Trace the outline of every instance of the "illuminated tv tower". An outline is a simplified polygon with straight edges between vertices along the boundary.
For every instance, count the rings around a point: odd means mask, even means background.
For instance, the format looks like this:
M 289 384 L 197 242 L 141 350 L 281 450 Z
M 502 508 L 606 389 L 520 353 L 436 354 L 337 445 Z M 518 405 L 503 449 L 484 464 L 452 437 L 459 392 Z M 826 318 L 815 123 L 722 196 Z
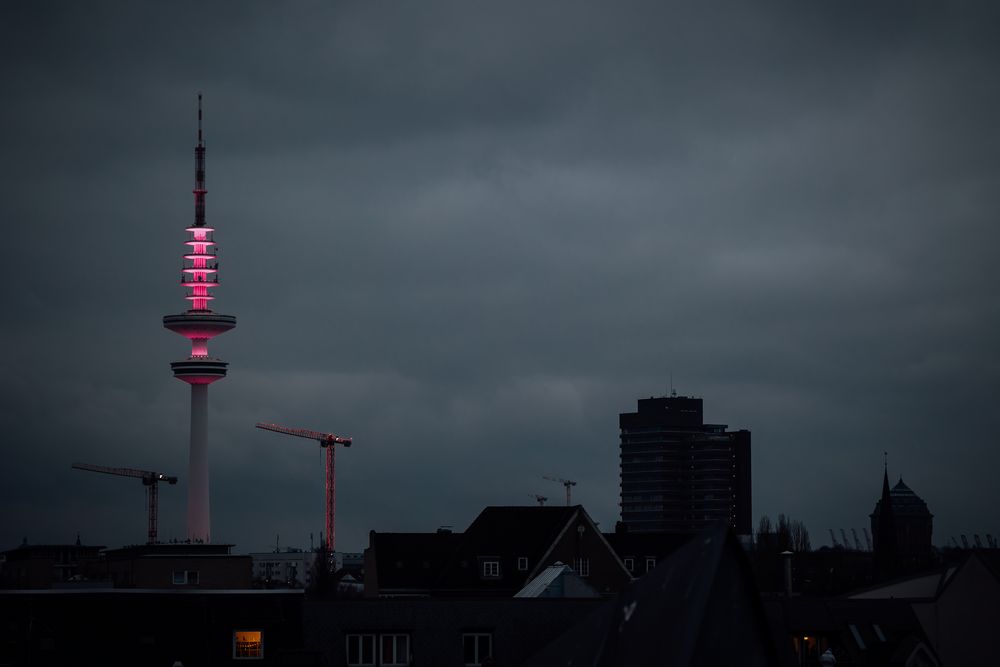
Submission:
M 205 224 L 205 149 L 202 132 L 202 95 L 198 94 L 198 141 L 195 151 L 195 222 L 185 229 L 190 236 L 186 242 L 189 250 L 183 256 L 181 283 L 188 291 L 186 296 L 191 308 L 180 314 L 163 317 L 164 327 L 189 339 L 192 345 L 191 354 L 187 359 L 170 363 L 175 377 L 191 385 L 190 447 L 188 480 L 187 537 L 193 541 L 210 542 L 210 509 L 207 430 L 208 385 L 226 376 L 228 363 L 208 355 L 207 343 L 210 339 L 236 327 L 235 316 L 217 314 L 209 308 L 209 302 L 214 299 L 209 290 L 218 285 L 218 261 L 213 236 L 214 228 Z

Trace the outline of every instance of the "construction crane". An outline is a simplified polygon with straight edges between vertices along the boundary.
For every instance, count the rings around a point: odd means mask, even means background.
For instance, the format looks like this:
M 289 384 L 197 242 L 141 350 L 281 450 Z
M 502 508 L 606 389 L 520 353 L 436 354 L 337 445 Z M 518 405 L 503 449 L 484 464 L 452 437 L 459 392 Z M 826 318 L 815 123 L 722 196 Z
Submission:
M 147 544 L 157 544 L 157 528 L 158 486 L 159 482 L 165 482 L 172 485 L 176 484 L 178 479 L 176 476 L 170 476 L 155 472 L 135 469 L 100 466 L 82 463 L 73 463 L 72 468 L 80 470 L 96 472 L 127 477 L 138 478 L 142 480 L 143 485 L 147 487 L 148 523 Z
M 845 530 L 841 527 L 840 532 L 844 546 L 846 550 L 851 550 L 851 546 L 846 534 Z
M 863 527 L 863 533 L 865 537 L 865 541 L 867 545 L 867 549 L 869 552 L 873 550 L 872 541 L 870 534 L 867 527 Z
M 831 528 L 830 527 L 829 532 L 831 539 L 832 545 L 835 549 L 838 545 L 839 546 L 836 540 L 833 529 Z
M 578 483 L 575 481 L 549 476 L 543 476 L 543 479 L 563 484 L 566 490 L 566 505 L 571 506 L 571 487 Z
M 335 547 L 335 445 L 341 445 L 349 448 L 352 444 L 352 438 L 338 436 L 331 433 L 325 433 L 304 429 L 281 426 L 276 424 L 259 422 L 255 424 L 256 428 L 314 440 L 318 441 L 321 447 L 325 449 L 326 475 L 325 541 L 328 553 L 332 555 Z
M 535 494 L 528 494 L 532 497 L 538 502 L 539 506 L 544 506 L 545 501 L 549 500 L 548 499 L 547 497 L 541 495 Z
M 853 538 L 857 551 L 863 551 L 856 529 L 852 527 L 851 531 Z

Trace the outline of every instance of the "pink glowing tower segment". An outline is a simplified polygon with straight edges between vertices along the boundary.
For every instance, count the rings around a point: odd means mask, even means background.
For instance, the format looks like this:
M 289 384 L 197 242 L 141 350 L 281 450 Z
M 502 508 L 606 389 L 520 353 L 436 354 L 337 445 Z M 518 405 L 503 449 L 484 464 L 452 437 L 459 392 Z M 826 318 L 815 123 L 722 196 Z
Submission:
M 183 257 L 181 284 L 188 290 L 186 297 L 191 307 L 183 313 L 165 316 L 163 320 L 164 327 L 189 339 L 192 346 L 189 358 L 170 363 L 175 377 L 191 385 L 190 451 L 188 485 L 187 536 L 191 541 L 210 542 L 209 470 L 207 448 L 208 385 L 226 376 L 228 363 L 208 355 L 208 340 L 236 327 L 236 317 L 213 312 L 207 305 L 214 297 L 209 291 L 218 285 L 218 265 L 212 227 L 205 224 L 205 148 L 202 130 L 202 95 L 198 95 L 198 141 L 195 151 L 195 223 L 185 229 L 189 236 L 186 242 L 189 249 Z
M 183 270 L 182 284 L 191 290 L 186 297 L 190 302 L 194 311 L 206 311 L 208 302 L 215 298 L 209 293 L 210 288 L 218 285 L 217 277 L 218 267 L 213 236 L 214 229 L 205 225 L 205 199 L 207 192 L 205 181 L 205 150 L 202 127 L 202 116 L 201 95 L 199 95 L 198 116 L 198 143 L 195 149 L 195 187 L 193 191 L 195 199 L 195 220 L 194 225 L 185 229 L 190 235 L 187 245 L 191 247 L 189 253 L 184 255 L 184 259 L 190 262 L 190 266 L 185 263 Z

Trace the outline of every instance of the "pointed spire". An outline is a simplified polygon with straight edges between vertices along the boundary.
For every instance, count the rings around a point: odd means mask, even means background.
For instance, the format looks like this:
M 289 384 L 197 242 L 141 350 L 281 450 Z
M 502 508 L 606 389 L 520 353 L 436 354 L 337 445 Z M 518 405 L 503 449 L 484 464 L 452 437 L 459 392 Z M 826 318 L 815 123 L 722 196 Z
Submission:
M 892 578 L 896 574 L 898 567 L 898 556 L 895 520 L 887 471 L 887 453 L 884 453 L 884 463 L 883 482 L 881 498 L 872 517 L 872 527 L 875 540 L 874 558 L 875 580 L 884 580 Z

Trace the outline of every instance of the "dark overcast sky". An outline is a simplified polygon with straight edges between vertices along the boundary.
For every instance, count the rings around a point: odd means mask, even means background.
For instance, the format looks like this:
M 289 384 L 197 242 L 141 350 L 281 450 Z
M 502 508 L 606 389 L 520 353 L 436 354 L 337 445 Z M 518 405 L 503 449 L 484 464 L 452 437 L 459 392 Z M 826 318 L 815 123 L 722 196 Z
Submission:
M 540 478 L 549 473 L 579 480 L 574 496 L 608 530 L 618 517 L 618 413 L 674 384 L 680 393 L 704 397 L 707 420 L 753 431 L 753 514 L 786 512 L 807 523 L 815 546 L 828 542 L 826 528 L 864 527 L 880 491 L 882 453 L 934 512 L 937 544 L 959 533 L 1000 533 L 998 230 L 1000 223 L 1000 6 L 995 2 L 741 2 L 682 8 L 666 2 L 502 2 L 4 3 L 0 12 L 3 268 L 3 356 L 0 360 L 0 547 L 75 540 L 114 546 L 145 539 L 145 510 L 140 483 L 70 470 L 73 460 L 163 470 L 183 479 L 161 493 L 161 538 L 183 536 L 190 391 L 170 375 L 169 362 L 187 355 L 185 340 L 161 328 L 161 317 L 186 307 L 177 281 L 191 204 L 196 92 L 205 92 L 209 222 L 218 228 L 222 280 L 215 309 L 238 317 L 238 329 L 212 342 L 211 352 L 230 362 L 230 377 L 210 389 L 213 538 L 249 550 L 308 543 L 323 527 L 323 471 L 319 447 L 252 428 L 261 419 L 354 435 L 356 446 L 338 454 L 338 547 L 360 551 L 369 531 L 461 529 L 487 504 L 529 504 L 533 492 L 561 499 L 562 488 Z

